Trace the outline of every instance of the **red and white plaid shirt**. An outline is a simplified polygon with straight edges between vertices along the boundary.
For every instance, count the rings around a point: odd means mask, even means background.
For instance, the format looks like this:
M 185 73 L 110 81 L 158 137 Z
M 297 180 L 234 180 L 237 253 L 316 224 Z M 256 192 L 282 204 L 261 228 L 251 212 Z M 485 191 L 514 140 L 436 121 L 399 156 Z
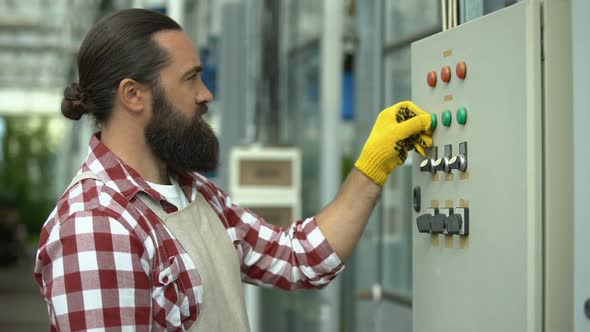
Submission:
M 64 193 L 42 229 L 34 273 L 48 307 L 51 331 L 164 331 L 187 331 L 198 318 L 203 302 L 203 290 L 199 273 L 181 245 L 160 220 L 136 195 L 143 191 L 157 201 L 162 200 L 163 209 L 169 213 L 176 211 L 176 207 L 148 185 L 139 173 L 119 159 L 100 141 L 100 132 L 92 137 L 87 158 L 80 171 L 92 171 L 100 180 L 86 179 L 76 184 Z M 200 192 L 219 217 L 235 247 L 241 261 L 242 280 L 248 283 L 290 290 L 305 288 L 320 288 L 326 285 L 345 267 L 328 243 L 313 218 L 295 222 L 287 230 L 269 224 L 248 210 L 235 206 L 225 193 L 199 173 L 175 175 L 190 202 Z

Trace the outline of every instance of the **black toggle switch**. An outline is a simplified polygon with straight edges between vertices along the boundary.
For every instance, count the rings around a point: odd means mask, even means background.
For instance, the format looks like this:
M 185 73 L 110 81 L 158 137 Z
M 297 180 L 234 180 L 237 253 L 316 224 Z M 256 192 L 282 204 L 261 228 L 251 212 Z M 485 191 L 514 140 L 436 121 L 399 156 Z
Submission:
M 454 215 L 455 215 L 459 216 L 461 220 L 461 224 L 459 224 L 459 233 L 455 233 L 455 234 L 464 235 L 469 235 L 469 223 L 470 225 L 469 216 L 469 208 L 467 207 L 455 207 L 454 210 Z
M 420 216 L 419 215 L 416 220 L 418 231 L 421 233 L 430 233 L 431 225 L 431 221 L 432 215 L 428 214 L 424 214 Z
M 455 169 L 461 171 L 465 171 L 467 167 L 467 163 L 466 158 L 462 155 L 460 154 L 450 159 L 449 164 L 450 169 Z
M 433 162 L 432 167 L 432 168 L 435 172 L 442 171 L 449 173 L 450 171 L 448 158 L 444 157 L 440 158 Z
M 458 214 L 454 214 L 447 217 L 446 220 L 447 233 L 453 235 L 458 234 L 456 235 L 460 234 L 460 233 L 462 226 L 462 216 Z
M 433 167 L 433 161 L 430 159 L 424 159 L 420 164 L 420 170 L 421 172 L 436 173 L 436 172 Z
M 447 216 L 444 214 L 435 214 L 431 219 L 431 233 L 436 234 L 440 234 L 444 232 L 445 227 L 445 223 Z

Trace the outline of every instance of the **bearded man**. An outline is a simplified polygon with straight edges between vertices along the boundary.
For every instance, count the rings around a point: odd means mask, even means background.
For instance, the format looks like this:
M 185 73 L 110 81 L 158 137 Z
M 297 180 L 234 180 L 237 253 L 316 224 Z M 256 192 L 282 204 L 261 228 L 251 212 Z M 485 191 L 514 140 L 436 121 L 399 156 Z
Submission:
M 359 239 L 389 174 L 402 163 L 414 145 L 420 150 L 431 145 L 430 135 L 431 117 L 410 102 L 399 103 L 381 112 L 357 162 L 334 201 L 314 217 L 294 222 L 289 228 L 277 228 L 248 210 L 234 205 L 228 195 L 200 173 L 215 169 L 219 158 L 217 137 L 202 118 L 213 96 L 201 79 L 202 66 L 190 39 L 177 23 L 165 15 L 141 9 L 119 11 L 98 21 L 85 37 L 78 54 L 79 81 L 65 88 L 61 109 L 66 117 L 77 121 L 85 114 L 94 117 L 99 129 L 91 139 L 87 158 L 44 225 L 36 257 L 35 276 L 47 305 L 52 331 L 249 331 L 242 282 L 290 290 L 323 287 L 336 277 Z

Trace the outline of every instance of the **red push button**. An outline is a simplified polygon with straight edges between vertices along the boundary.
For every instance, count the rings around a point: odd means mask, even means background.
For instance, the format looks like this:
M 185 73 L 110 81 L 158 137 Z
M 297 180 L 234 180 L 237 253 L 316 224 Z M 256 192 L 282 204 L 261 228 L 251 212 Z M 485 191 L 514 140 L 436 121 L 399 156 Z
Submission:
M 467 71 L 465 62 L 461 61 L 462 62 L 457 63 L 456 68 L 456 74 L 459 79 L 465 79 L 466 75 L 466 71 Z
M 441 80 L 446 83 L 448 83 L 451 79 L 451 70 L 450 66 L 444 66 L 441 70 Z
M 430 87 L 435 87 L 436 85 L 437 79 L 437 75 L 435 71 L 430 71 L 427 75 L 427 82 Z

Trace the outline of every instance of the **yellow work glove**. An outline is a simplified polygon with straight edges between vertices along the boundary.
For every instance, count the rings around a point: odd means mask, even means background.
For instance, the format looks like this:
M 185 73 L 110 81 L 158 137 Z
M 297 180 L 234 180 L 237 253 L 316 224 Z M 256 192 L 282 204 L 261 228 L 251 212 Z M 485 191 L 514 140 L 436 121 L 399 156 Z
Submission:
M 408 151 L 415 147 L 419 153 L 424 154 L 424 148 L 432 147 L 432 140 L 430 136 L 432 119 L 430 114 L 424 111 L 410 101 L 405 101 L 396 104 L 384 110 L 380 113 L 355 165 L 358 169 L 374 182 L 382 186 L 386 181 L 389 174 L 398 166 L 404 163 L 407 156 Z
M 407 151 L 414 149 L 423 157 L 425 157 L 425 153 L 424 149 L 432 147 L 432 139 L 430 136 L 430 130 L 426 133 L 415 134 L 403 140 L 403 143 Z M 422 110 L 413 103 L 414 109 L 407 107 L 401 107 L 396 116 L 396 121 L 400 123 L 416 116 L 420 114 L 428 114 Z

